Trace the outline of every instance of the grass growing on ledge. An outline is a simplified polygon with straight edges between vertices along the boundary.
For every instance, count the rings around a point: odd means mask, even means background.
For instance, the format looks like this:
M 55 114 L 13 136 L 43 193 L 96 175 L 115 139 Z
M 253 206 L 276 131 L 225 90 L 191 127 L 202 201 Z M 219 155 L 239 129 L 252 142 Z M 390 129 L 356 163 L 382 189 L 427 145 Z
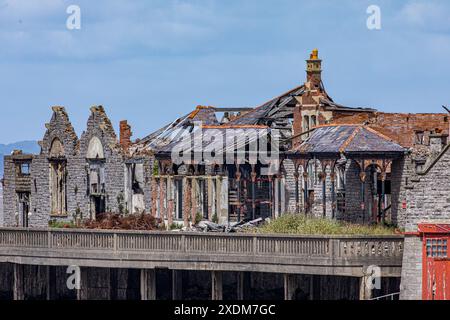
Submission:
M 363 225 L 343 222 L 321 218 L 306 218 L 301 215 L 286 214 L 264 225 L 256 230 L 257 233 L 293 234 L 302 235 L 390 235 L 395 234 L 395 227 L 384 225 Z

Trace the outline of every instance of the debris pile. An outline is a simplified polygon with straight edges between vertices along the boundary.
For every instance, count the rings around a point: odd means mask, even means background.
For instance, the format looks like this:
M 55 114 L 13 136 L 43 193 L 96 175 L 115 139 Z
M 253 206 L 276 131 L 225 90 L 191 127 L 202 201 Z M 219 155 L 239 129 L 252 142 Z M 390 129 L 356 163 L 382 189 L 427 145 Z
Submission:
M 248 221 L 250 220 L 245 220 L 238 222 L 227 224 L 218 224 L 213 222 L 207 221 L 202 221 L 196 225 L 194 225 L 192 231 L 211 232 L 224 232 L 228 233 L 241 232 L 247 232 L 256 228 L 257 228 L 266 222 L 268 222 L 268 219 L 259 218 L 254 220 Z
M 164 225 L 161 220 L 156 218 L 149 214 L 141 213 L 143 214 L 135 214 L 123 216 L 124 215 L 109 213 L 98 215 L 96 220 L 87 220 L 83 222 L 83 228 L 90 229 L 110 229 L 133 230 L 161 230 Z

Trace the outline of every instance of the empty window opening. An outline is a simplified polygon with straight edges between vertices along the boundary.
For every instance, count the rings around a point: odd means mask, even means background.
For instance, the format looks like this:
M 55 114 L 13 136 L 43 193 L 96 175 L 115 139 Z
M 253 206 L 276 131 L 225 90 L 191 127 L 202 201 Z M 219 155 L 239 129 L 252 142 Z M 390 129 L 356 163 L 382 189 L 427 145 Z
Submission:
M 131 163 L 126 165 L 126 189 L 127 213 L 140 213 L 144 212 L 145 208 L 144 197 L 144 165 L 141 163 Z
M 51 210 L 51 215 L 66 215 L 67 211 L 67 169 L 65 161 L 50 161 L 50 176 Z

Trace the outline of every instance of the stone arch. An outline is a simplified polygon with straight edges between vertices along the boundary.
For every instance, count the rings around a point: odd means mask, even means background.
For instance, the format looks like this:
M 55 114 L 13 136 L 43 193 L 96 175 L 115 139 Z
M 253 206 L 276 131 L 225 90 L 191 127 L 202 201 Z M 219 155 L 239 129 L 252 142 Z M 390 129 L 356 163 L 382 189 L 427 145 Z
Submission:
M 51 146 L 49 152 L 50 157 L 53 158 L 60 158 L 65 157 L 65 152 L 64 147 L 60 139 L 58 138 L 54 138 L 51 144 Z
M 104 153 L 104 149 L 102 143 L 98 137 L 94 136 L 89 142 L 88 148 L 86 156 L 87 159 L 103 159 L 105 158 Z

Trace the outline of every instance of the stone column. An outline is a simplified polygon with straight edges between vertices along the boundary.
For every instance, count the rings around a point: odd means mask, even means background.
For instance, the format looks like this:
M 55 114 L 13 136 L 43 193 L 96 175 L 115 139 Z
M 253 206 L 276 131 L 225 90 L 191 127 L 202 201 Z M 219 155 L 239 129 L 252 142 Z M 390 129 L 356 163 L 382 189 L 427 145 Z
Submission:
M 157 215 L 157 199 L 158 195 L 156 178 L 152 176 L 151 181 L 151 204 L 152 202 L 151 213 L 153 217 L 156 217 Z
M 330 174 L 331 186 L 331 202 L 332 218 L 333 220 L 336 216 L 336 200 L 335 187 L 335 183 L 336 175 L 334 171 L 333 170 Z
M 141 269 L 140 280 L 140 286 L 141 300 L 156 300 L 156 270 L 154 269 Z
M 241 220 L 241 210 L 242 206 L 241 199 L 241 177 L 240 166 L 238 165 L 236 165 L 236 169 L 237 171 L 235 177 L 237 188 L 237 192 L 238 204 L 236 209 L 237 211 L 237 219 L 239 223 Z
M 174 210 L 174 181 L 171 176 L 167 176 L 167 193 L 168 205 L 167 214 L 168 224 L 169 228 L 171 226 L 173 222 Z
M 22 301 L 25 300 L 24 285 L 24 265 L 17 264 L 13 264 L 13 299 Z
M 295 275 L 289 274 L 284 274 L 284 299 L 287 301 L 296 299 L 295 298 L 295 292 L 297 288 L 297 279 Z
M 212 291 L 212 300 L 223 300 L 223 275 L 221 271 L 212 271 L 211 273 L 212 279 L 211 277 Z
M 185 177 L 183 177 L 183 215 L 184 225 L 185 227 L 189 227 L 189 221 L 191 206 L 191 182 Z
M 47 283 L 46 284 L 46 299 L 49 300 L 56 300 L 57 296 L 56 295 L 56 267 L 52 266 L 47 266 L 46 269 L 46 274 L 47 272 L 46 279 Z
M 208 220 L 211 221 L 212 221 L 213 215 L 213 204 L 214 200 L 213 195 L 213 182 L 211 176 L 209 176 L 206 181 L 207 181 L 207 192 L 208 210 Z
M 298 168 L 296 165 L 294 174 L 295 184 L 295 199 L 296 207 L 295 211 L 297 214 L 300 213 L 300 205 L 299 188 L 299 175 Z
M 326 169 L 324 168 L 322 173 L 319 174 L 319 177 L 322 184 L 322 206 L 323 206 L 322 210 L 322 214 L 323 218 L 326 218 L 326 203 L 327 205 L 326 196 Z
M 252 195 L 252 220 L 256 219 L 256 183 L 257 175 L 255 165 L 252 165 L 251 179 Z
M 197 201 L 198 203 L 197 194 L 197 186 L 198 188 L 197 182 L 197 178 L 193 177 L 192 176 L 191 183 L 191 221 L 194 225 L 197 213 Z
M 309 207 L 308 183 L 308 172 L 306 171 L 303 172 L 304 190 L 304 211 L 305 217 L 308 213 L 310 208 Z
M 175 300 L 182 300 L 183 298 L 183 294 L 182 275 L 182 271 L 178 270 L 173 270 L 172 273 L 172 299 Z

